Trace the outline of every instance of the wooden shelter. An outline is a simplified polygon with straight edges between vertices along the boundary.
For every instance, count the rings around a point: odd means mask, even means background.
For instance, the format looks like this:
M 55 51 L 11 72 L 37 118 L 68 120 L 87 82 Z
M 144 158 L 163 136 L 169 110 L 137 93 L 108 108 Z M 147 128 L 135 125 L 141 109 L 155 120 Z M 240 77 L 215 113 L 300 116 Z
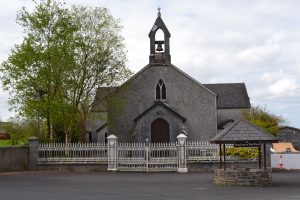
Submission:
M 262 150 L 263 148 L 263 162 L 264 170 L 266 170 L 266 143 L 277 143 L 278 139 L 272 135 L 244 120 L 236 120 L 229 126 L 213 138 L 210 142 L 215 144 L 219 144 L 220 152 L 220 168 L 222 168 L 222 156 L 221 151 L 223 154 L 223 167 L 226 171 L 226 144 L 234 144 L 235 147 L 257 147 L 259 152 L 259 168 L 261 169 L 262 159 L 261 161 Z M 223 152 L 222 149 L 222 144 L 223 146 Z

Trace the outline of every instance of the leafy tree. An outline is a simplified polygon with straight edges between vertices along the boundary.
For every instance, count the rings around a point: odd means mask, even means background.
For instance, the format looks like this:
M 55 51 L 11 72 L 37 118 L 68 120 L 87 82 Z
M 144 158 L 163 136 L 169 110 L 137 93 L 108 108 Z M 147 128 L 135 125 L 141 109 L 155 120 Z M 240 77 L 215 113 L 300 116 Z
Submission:
M 107 9 L 101 8 L 92 8 L 80 6 L 74 6 L 70 9 L 65 8 L 63 4 L 55 0 L 41 0 L 36 6 L 34 11 L 30 13 L 24 8 L 17 14 L 17 21 L 24 29 L 25 36 L 23 42 L 13 48 L 7 60 L 2 63 L 2 72 L 1 79 L 5 90 L 9 90 L 11 95 L 10 104 L 21 116 L 31 119 L 45 121 L 47 126 L 47 137 L 52 141 L 63 132 L 66 142 L 70 142 L 72 135 L 78 135 L 80 141 L 84 141 L 85 126 L 88 115 L 97 87 L 116 85 L 125 80 L 131 73 L 125 65 L 126 59 L 124 48 L 124 41 L 120 34 L 121 27 L 118 20 L 114 19 Z
M 86 121 L 88 116 L 88 112 L 93 102 L 97 87 L 104 86 L 115 86 L 123 82 L 132 74 L 130 70 L 125 67 L 126 57 L 124 50 L 124 39 L 119 34 L 122 28 L 118 20 L 115 20 L 106 8 L 95 8 L 79 6 L 73 6 L 71 10 L 71 14 L 73 16 L 74 23 L 78 25 L 79 29 L 76 33 L 76 37 L 78 40 L 78 45 L 76 48 L 76 65 L 73 69 L 70 77 L 68 80 L 69 84 L 67 86 L 71 86 L 67 98 L 74 106 L 78 108 L 78 113 L 81 123 L 79 127 L 80 131 L 79 137 L 81 141 L 84 140 L 84 136 L 86 132 Z
M 31 13 L 24 8 L 17 14 L 17 23 L 21 25 L 24 29 L 25 36 L 22 44 L 16 45 L 9 56 L 8 60 L 2 63 L 4 69 L 2 78 L 2 82 L 5 89 L 10 91 L 11 95 L 10 103 L 15 110 L 19 111 L 19 115 L 32 119 L 37 118 L 39 115 L 46 120 L 48 129 L 48 135 L 53 139 L 53 132 L 52 125 L 57 118 L 61 118 L 61 110 L 57 108 L 65 108 L 65 103 L 60 96 L 62 83 L 74 64 L 74 32 L 78 29 L 72 22 L 70 13 L 66 9 L 62 8 L 62 4 L 55 1 L 47 0 L 36 3 L 36 9 Z
M 250 110 L 250 112 L 244 114 L 245 118 L 250 122 L 275 136 L 277 136 L 279 132 L 280 124 L 281 124 L 285 122 L 283 118 L 274 114 L 270 113 L 266 108 L 259 106 L 253 106 Z

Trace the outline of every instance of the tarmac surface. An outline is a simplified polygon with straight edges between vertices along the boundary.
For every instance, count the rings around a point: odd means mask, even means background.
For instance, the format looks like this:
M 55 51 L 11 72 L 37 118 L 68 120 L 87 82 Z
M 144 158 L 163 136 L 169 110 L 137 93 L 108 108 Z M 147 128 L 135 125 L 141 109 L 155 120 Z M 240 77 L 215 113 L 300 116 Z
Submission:
M 224 186 L 222 187 L 213 185 L 213 173 L 207 173 L 198 174 L 190 173 L 186 174 L 170 173 L 108 173 L 86 172 L 40 172 L 30 172 L 0 173 L 0 200 L 83 200 L 107 200 L 111 199 L 126 200 L 177 200 L 181 199 L 192 200 L 200 199 L 205 200 L 300 200 L 300 172 L 273 172 L 273 187 L 250 187 Z

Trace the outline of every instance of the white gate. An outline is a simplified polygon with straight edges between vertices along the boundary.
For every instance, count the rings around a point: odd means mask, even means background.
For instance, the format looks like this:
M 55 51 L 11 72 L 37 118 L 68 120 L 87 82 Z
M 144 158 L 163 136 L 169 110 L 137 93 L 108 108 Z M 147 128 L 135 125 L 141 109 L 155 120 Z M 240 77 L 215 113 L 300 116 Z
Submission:
M 178 148 L 176 143 L 148 143 L 150 144 L 144 143 L 118 143 L 118 152 L 117 167 L 119 171 L 142 171 L 146 172 L 165 171 L 176 171 L 178 167 L 178 161 L 177 148 Z

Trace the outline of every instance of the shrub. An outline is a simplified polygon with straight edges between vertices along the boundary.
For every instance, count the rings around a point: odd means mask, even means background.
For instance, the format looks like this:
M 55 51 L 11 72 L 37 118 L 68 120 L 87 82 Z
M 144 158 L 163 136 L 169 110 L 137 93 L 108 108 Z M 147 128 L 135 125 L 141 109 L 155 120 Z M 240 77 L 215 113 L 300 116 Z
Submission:
M 227 148 L 226 151 L 226 155 L 229 156 L 234 156 L 238 157 L 242 159 L 257 158 L 258 158 L 259 152 L 258 153 L 258 148 L 244 147 L 234 147 L 230 148 Z

